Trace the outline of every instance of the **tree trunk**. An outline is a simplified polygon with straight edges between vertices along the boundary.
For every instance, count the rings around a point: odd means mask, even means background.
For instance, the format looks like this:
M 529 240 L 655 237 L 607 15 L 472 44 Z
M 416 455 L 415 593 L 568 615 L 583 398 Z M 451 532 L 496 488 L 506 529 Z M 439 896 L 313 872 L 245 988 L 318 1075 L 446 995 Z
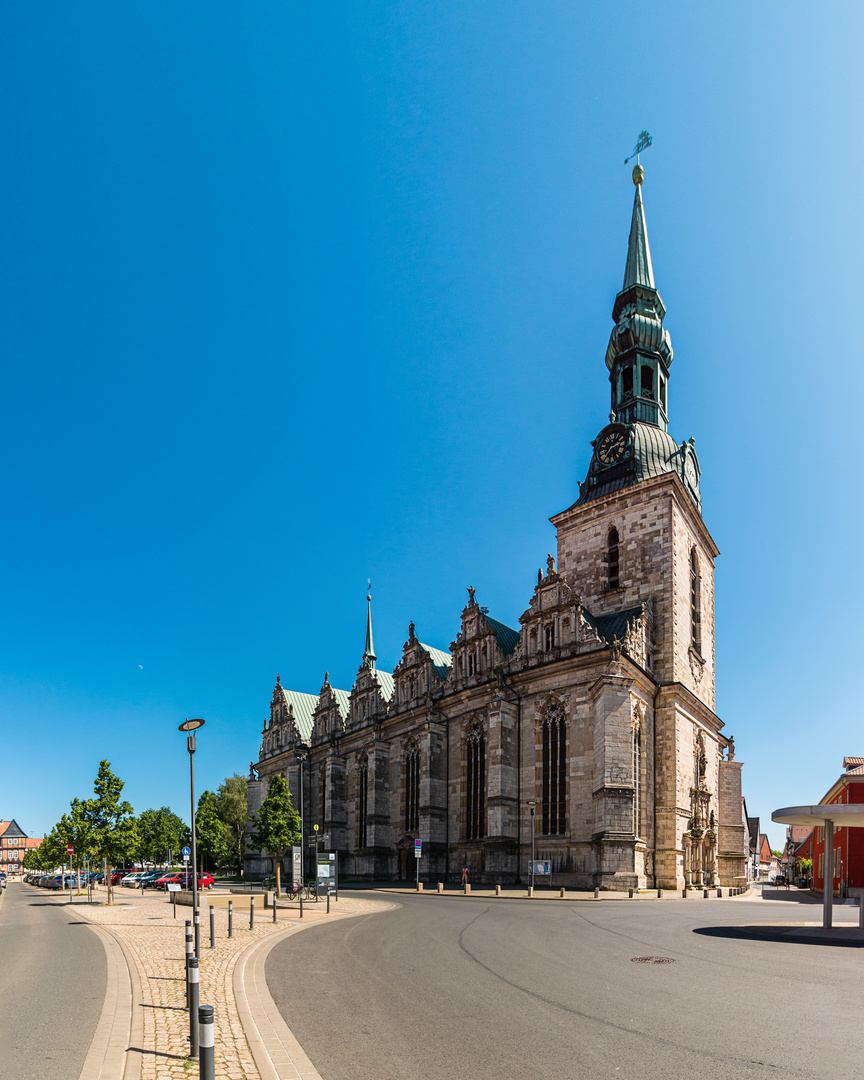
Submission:
M 275 858 L 276 866 L 276 896 L 279 897 L 281 893 L 281 854 Z

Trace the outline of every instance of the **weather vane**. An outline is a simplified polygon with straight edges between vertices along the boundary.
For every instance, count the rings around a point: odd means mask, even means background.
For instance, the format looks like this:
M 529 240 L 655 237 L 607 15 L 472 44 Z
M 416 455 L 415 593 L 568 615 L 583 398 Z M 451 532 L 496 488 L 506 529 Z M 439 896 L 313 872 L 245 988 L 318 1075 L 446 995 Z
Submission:
M 629 157 L 625 158 L 625 165 L 635 156 L 637 160 L 637 164 L 639 164 L 639 154 L 652 145 L 652 138 L 646 129 L 640 132 L 635 146 Z

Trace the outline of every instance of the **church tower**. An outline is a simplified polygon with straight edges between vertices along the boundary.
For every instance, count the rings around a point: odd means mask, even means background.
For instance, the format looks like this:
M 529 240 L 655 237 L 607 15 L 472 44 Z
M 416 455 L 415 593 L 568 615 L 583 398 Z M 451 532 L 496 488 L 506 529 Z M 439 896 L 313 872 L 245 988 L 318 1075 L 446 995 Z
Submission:
M 655 741 L 654 795 L 655 875 L 659 887 L 679 888 L 685 881 L 688 861 L 718 858 L 721 878 L 738 877 L 731 864 L 724 874 L 722 851 L 688 853 L 693 831 L 717 843 L 721 761 L 727 742 L 715 713 L 714 623 L 714 561 L 719 552 L 701 516 L 700 469 L 693 439 L 677 443 L 667 430 L 670 416 L 668 385 L 674 352 L 664 322 L 666 311 L 655 283 L 642 198 L 643 170 L 638 164 L 633 171 L 635 194 L 623 284 L 613 307 L 614 326 L 605 355 L 611 389 L 611 417 L 592 443 L 593 455 L 576 504 L 551 519 L 557 530 L 559 572 L 574 584 L 582 601 L 595 615 L 610 616 L 645 606 L 651 628 L 645 651 L 646 672 L 655 686 L 653 718 Z

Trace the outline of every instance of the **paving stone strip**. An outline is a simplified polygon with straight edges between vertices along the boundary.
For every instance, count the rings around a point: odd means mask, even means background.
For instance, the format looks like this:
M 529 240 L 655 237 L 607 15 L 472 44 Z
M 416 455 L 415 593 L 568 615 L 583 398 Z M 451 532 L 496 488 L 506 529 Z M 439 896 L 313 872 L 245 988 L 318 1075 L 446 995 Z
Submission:
M 113 906 L 106 905 L 103 894 L 91 905 L 76 897 L 76 914 L 114 934 L 135 967 L 140 983 L 140 1001 L 133 995 L 132 1045 L 140 1062 L 140 1071 L 126 1069 L 125 1078 L 140 1075 L 141 1080 L 176 1080 L 198 1076 L 198 1064 L 188 1062 L 189 1020 L 185 1005 L 184 957 L 185 953 L 185 919 L 191 918 L 191 908 L 178 905 L 176 920 L 172 915 L 172 906 L 161 896 L 117 888 Z M 233 975 L 238 956 L 257 942 L 272 935 L 296 932 L 324 921 L 396 907 L 388 902 L 341 896 L 338 904 L 332 903 L 329 917 L 324 902 L 305 904 L 302 922 L 296 905 L 285 905 L 274 925 L 271 910 L 264 911 L 262 896 L 256 895 L 255 926 L 249 931 L 249 900 L 245 895 L 236 896 L 232 940 L 227 937 L 227 909 L 215 908 L 216 947 L 209 948 L 209 910 L 206 895 L 201 899 L 200 1002 L 214 1007 L 216 1022 L 216 1077 L 220 1080 L 261 1080 L 235 1001 Z M 140 1036 L 140 1046 L 134 1047 L 136 1028 Z M 135 1011 L 140 1011 L 142 1022 L 136 1025 Z M 259 989 L 264 997 L 270 998 L 265 986 Z M 116 1023 L 112 1034 L 116 1042 Z

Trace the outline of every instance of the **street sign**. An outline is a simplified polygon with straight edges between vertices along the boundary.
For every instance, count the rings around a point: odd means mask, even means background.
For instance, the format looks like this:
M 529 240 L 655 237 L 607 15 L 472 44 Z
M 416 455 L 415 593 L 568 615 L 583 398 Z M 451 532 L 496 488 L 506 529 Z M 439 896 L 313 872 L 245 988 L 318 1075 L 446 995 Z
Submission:
M 415 849 L 414 853 L 416 859 L 420 859 L 422 854 L 422 839 L 415 839 Z
M 167 886 L 167 890 L 169 893 L 178 892 L 182 889 L 179 883 L 176 884 L 170 883 Z
M 191 849 L 187 846 L 182 847 L 182 854 L 184 858 L 188 858 L 191 854 Z
M 73 853 L 73 847 L 71 844 L 67 846 L 67 853 L 70 855 L 74 854 Z
M 533 871 L 536 876 L 547 876 L 551 875 L 551 862 L 547 861 L 535 861 L 533 865 Z

